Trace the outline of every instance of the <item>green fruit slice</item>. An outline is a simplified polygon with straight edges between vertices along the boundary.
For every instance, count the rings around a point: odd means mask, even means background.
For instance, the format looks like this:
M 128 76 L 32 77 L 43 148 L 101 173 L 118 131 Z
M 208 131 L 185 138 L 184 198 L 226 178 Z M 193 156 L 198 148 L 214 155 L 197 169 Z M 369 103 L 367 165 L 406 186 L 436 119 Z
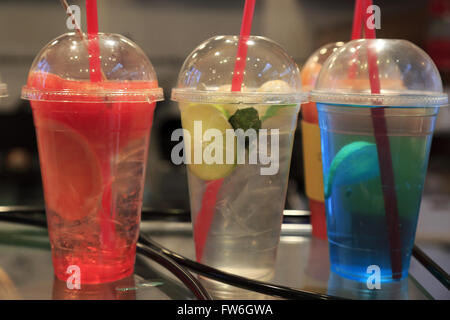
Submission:
M 376 145 L 372 143 L 361 141 L 357 141 L 344 146 L 336 155 L 332 161 L 325 179 L 325 198 L 329 197 L 333 185 L 338 186 L 350 185 L 369 180 L 380 175 L 379 168 L 377 150 Z
M 215 105 L 205 104 L 191 104 L 182 109 L 181 116 L 183 129 L 187 130 L 190 134 L 190 142 L 185 139 L 185 147 L 187 152 L 190 156 L 188 168 L 194 175 L 203 180 L 214 180 L 224 178 L 232 172 L 235 166 L 235 161 L 232 163 L 226 163 L 227 146 L 226 141 L 226 129 L 234 130 L 232 127 L 223 111 Z M 218 159 L 218 163 L 209 164 L 205 162 L 204 154 L 206 149 L 207 154 L 215 154 L 215 151 L 211 151 L 212 146 L 216 146 L 218 150 L 222 149 L 222 157 Z M 213 140 L 204 141 L 203 136 L 208 129 L 217 129 L 221 134 L 220 139 L 222 139 L 222 147 Z M 201 164 L 194 163 L 194 145 L 201 145 Z M 196 121 L 201 122 L 201 135 L 194 135 L 194 125 Z M 229 150 L 233 155 L 233 159 L 235 159 L 235 147 L 236 143 L 233 143 L 233 150 Z M 199 141 L 201 138 L 201 144 Z

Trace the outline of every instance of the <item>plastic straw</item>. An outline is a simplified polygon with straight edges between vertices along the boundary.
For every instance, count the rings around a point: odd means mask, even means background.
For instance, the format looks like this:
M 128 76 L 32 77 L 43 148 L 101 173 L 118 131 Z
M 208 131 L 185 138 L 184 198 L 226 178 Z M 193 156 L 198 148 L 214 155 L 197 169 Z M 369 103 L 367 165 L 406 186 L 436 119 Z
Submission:
M 201 262 L 205 245 L 213 219 L 216 202 L 218 193 L 223 182 L 223 179 L 219 179 L 207 183 L 204 194 L 203 195 L 201 208 L 196 218 L 194 229 L 194 235 L 196 246 L 196 253 L 197 261 Z M 250 35 L 255 5 L 255 0 L 246 0 L 245 3 L 237 52 L 232 82 L 232 86 L 231 91 L 241 91 L 247 55 L 247 42 Z
M 394 280 L 401 278 L 402 267 L 401 246 L 401 240 L 399 226 L 399 216 L 395 186 L 394 172 L 386 121 L 383 107 L 371 108 L 372 121 L 377 148 L 378 158 L 380 169 L 380 174 L 386 215 L 390 249 L 391 263 L 391 268 Z M 380 94 L 380 88 L 379 71 L 378 69 L 376 52 L 369 47 L 367 52 L 368 58 L 369 78 L 372 94 Z M 367 39 L 376 39 L 375 30 L 368 28 L 367 23 L 364 23 L 365 31 L 365 35 Z M 364 9 L 372 5 L 372 0 L 366 0 Z M 365 22 L 369 16 L 367 12 Z
M 88 43 L 89 64 L 90 70 L 90 80 L 93 82 L 98 82 L 102 81 L 102 76 L 100 58 L 100 50 L 98 36 L 98 23 L 97 0 L 86 0 L 87 23 Z M 110 220 L 112 196 L 112 187 L 110 179 L 111 170 L 108 162 L 103 164 L 103 172 L 104 180 L 108 181 L 103 193 L 102 204 L 102 209 L 99 215 L 101 232 L 101 236 L 102 242 L 108 249 L 112 249 L 114 246 L 114 225 Z
M 241 91 L 241 90 L 246 62 L 247 52 L 247 42 L 250 35 L 253 17 L 255 4 L 255 0 L 246 0 L 243 15 L 238 46 L 237 55 L 235 63 L 234 73 L 233 74 L 231 91 Z
M 362 35 L 362 23 L 364 14 L 363 9 L 363 0 L 356 0 L 355 4 L 354 14 L 353 21 L 351 40 L 360 39 Z
M 97 0 L 86 0 L 87 23 L 88 43 L 89 62 L 90 72 L 90 78 L 92 82 L 100 82 L 102 79 L 101 72 L 100 53 L 98 37 L 98 23 L 97 4 Z

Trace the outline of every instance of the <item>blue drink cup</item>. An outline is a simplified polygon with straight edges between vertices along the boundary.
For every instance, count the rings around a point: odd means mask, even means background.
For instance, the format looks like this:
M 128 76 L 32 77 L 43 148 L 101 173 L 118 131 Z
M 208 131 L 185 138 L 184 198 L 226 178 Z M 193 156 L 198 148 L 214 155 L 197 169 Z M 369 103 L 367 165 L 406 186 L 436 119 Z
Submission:
M 343 46 L 325 62 L 310 98 L 317 103 L 321 136 L 322 159 L 324 179 L 324 193 L 330 253 L 331 270 L 347 278 L 365 282 L 370 278 L 380 282 L 386 282 L 403 279 L 407 276 L 416 230 L 423 186 L 425 179 L 434 125 L 440 107 L 447 103 L 447 96 L 442 93 L 442 86 L 438 71 L 429 57 L 419 48 L 406 40 L 355 40 Z M 371 94 L 368 68 L 367 51 L 376 52 L 381 92 L 377 94 Z M 379 131 L 380 123 L 383 129 Z

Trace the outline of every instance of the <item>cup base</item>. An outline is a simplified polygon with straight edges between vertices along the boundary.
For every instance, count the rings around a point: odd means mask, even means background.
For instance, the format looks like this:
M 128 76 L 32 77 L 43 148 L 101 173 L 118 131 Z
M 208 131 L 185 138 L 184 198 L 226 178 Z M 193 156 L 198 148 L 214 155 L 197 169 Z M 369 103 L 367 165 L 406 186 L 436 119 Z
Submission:
M 340 276 L 347 279 L 362 283 L 366 283 L 369 281 L 378 281 L 376 277 L 377 277 L 373 272 L 365 273 L 361 273 L 361 266 L 351 267 L 353 266 L 345 266 L 333 264 L 331 266 L 331 271 Z M 394 274 L 390 273 L 389 275 L 384 275 L 384 271 L 381 271 L 381 274 L 378 279 L 380 283 L 392 283 L 401 281 L 405 279 L 408 275 L 408 271 L 406 270 L 398 274 Z
M 93 284 L 98 284 L 116 281 L 127 277 L 133 274 L 134 270 L 135 254 L 135 248 L 130 248 L 127 250 L 106 251 L 92 252 L 79 251 L 75 252 L 68 250 L 59 250 L 53 247 L 53 266 L 56 277 L 60 280 L 68 283 Z

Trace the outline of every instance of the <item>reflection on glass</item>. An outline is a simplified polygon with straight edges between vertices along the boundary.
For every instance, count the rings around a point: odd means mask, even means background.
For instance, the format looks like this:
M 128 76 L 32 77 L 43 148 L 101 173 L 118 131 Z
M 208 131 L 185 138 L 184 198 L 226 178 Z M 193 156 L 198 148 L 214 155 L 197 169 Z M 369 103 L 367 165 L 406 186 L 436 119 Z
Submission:
M 325 284 L 327 283 L 329 276 L 329 270 L 330 266 L 328 258 L 328 244 L 327 240 L 320 239 L 315 237 L 311 237 L 309 242 L 309 251 L 306 271 L 305 272 L 305 278 L 304 289 L 314 292 L 322 292 Z
M 53 293 L 52 298 L 55 300 L 136 300 L 136 289 L 137 289 L 134 277 L 132 276 L 117 281 L 100 284 L 96 284 L 88 285 L 82 284 L 80 289 L 68 289 L 66 282 L 59 280 L 55 277 L 53 285 Z
M 407 278 L 400 281 L 388 282 L 382 282 L 380 285 L 380 289 L 369 289 L 367 284 L 365 282 L 357 281 L 345 278 L 331 271 L 328 283 L 328 294 L 345 298 L 352 299 L 379 300 L 404 300 L 408 299 L 408 280 Z
M 275 297 L 262 294 L 256 292 L 250 291 L 236 287 L 223 283 L 201 276 L 197 277 L 201 283 L 210 294 L 213 299 L 224 300 L 271 300 L 276 299 Z M 262 281 L 270 282 L 271 279 L 265 279 Z
M 20 299 L 20 296 L 14 284 L 3 269 L 1 267 L 0 269 L 0 300 L 13 300 Z

